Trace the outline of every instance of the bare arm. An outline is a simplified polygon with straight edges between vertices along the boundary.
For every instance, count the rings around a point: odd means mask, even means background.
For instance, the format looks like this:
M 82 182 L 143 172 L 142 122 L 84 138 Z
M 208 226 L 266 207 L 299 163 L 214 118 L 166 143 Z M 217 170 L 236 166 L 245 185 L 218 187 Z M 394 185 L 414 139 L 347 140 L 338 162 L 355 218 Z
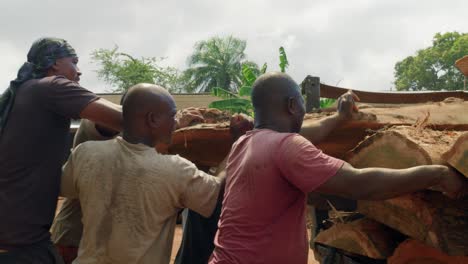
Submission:
M 435 186 L 439 189 L 456 197 L 458 193 L 462 191 L 466 184 L 459 174 L 445 166 L 435 165 L 418 166 L 406 169 L 393 169 L 375 168 L 357 169 L 346 163 L 345 163 L 335 176 L 319 187 L 316 191 L 321 193 L 332 194 L 358 200 L 376 200 L 387 199 L 421 190 Z
M 122 108 L 121 106 L 101 98 L 101 99 L 92 102 L 85 107 L 81 112 L 80 117 L 90 120 L 105 127 L 110 128 L 116 131 L 121 131 L 123 127 Z
M 306 120 L 303 125 L 300 134 L 309 140 L 314 144 L 318 143 L 325 139 L 332 131 L 340 125 L 352 118 L 352 113 L 359 111 L 354 101 L 359 101 L 359 99 L 352 91 L 348 91 L 348 92 L 342 95 L 338 100 L 337 113 L 331 116 L 322 119 L 318 121 L 313 121 L 313 122 Z
M 324 118 L 318 121 L 314 121 L 312 122 L 309 120 L 304 121 L 301 130 L 299 134 L 311 141 L 314 145 L 324 140 L 332 131 L 346 120 L 346 119 L 338 114 L 334 114 L 334 115 Z

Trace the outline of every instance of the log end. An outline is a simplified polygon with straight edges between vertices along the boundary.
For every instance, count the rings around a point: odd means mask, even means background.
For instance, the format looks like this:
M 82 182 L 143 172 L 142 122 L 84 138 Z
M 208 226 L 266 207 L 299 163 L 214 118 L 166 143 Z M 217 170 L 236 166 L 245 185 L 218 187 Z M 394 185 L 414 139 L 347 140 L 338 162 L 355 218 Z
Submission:
M 349 223 L 342 223 L 336 224 L 332 227 L 319 233 L 314 242 L 336 248 L 352 253 L 375 259 L 385 259 L 393 254 L 393 252 L 398 243 L 399 234 L 387 227 L 370 219 L 363 218 Z
M 468 178 L 468 132 L 461 135 L 447 152 L 442 155 L 442 158 L 449 164 L 460 172 L 466 177 Z
M 418 241 L 413 239 L 409 239 L 399 245 L 392 256 L 388 260 L 388 264 L 468 264 L 468 257 L 464 256 L 450 256 L 434 248 L 424 244 Z
M 382 132 L 379 132 L 367 138 L 347 154 L 347 161 L 356 168 L 375 167 L 381 167 L 397 169 L 409 168 L 414 166 L 432 164 L 432 159 L 426 151 L 418 145 L 403 135 L 395 131 L 386 131 Z

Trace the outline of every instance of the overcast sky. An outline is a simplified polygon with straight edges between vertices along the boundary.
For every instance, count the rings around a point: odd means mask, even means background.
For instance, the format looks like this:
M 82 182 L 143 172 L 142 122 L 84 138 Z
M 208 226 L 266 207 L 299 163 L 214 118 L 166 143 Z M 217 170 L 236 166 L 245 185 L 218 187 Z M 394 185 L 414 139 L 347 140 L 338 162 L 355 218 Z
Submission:
M 186 68 L 186 60 L 196 42 L 217 35 L 225 36 L 230 35 L 247 40 L 246 53 L 249 59 L 261 64 L 267 62 L 270 70 L 278 70 L 278 48 L 284 45 L 290 62 L 289 72 L 298 83 L 307 75 L 319 76 L 324 83 L 357 89 L 374 91 L 389 90 L 393 85 L 393 68 L 396 62 L 424 47 L 430 46 L 433 35 L 437 32 L 457 31 L 468 32 L 468 0 L 462 0 L 361 0 L 297 0 L 282 1 L 276 0 L 166 0 L 139 0 L 127 1 L 111 0 L 49 1 L 27 0 L 0 0 L 0 92 L 6 88 L 10 80 L 15 78 L 18 69 L 26 59 L 26 55 L 33 41 L 41 36 L 53 36 L 67 39 L 81 57 L 79 65 L 83 73 L 81 84 L 92 91 L 99 92 L 110 91 L 111 87 L 98 79 L 96 73 L 97 65 L 90 62 L 90 53 L 96 48 L 111 48 L 117 44 L 122 51 L 137 57 L 143 56 L 166 57 L 165 64 L 182 69 Z

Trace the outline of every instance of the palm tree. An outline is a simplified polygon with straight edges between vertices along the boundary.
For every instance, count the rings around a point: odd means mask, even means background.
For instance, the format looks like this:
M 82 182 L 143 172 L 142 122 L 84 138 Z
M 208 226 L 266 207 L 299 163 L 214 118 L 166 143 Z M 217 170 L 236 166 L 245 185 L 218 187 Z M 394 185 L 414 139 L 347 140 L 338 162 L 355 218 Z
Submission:
M 246 47 L 246 41 L 230 36 L 225 38 L 218 37 L 214 37 L 207 40 L 196 43 L 194 48 L 195 50 L 188 60 L 188 64 L 189 68 L 185 71 L 186 77 L 189 81 L 190 86 L 187 90 L 195 92 L 210 92 L 212 88 L 219 87 L 236 93 L 242 81 L 242 65 L 247 64 L 251 65 L 255 63 L 244 60 L 246 56 L 244 52 Z

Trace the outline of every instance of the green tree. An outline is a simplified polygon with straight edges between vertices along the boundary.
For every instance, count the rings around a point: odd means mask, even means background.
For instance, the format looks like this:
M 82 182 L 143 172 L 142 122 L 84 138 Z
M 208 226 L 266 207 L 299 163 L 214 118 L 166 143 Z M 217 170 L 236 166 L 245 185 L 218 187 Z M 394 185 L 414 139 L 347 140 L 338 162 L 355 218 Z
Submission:
M 180 92 L 184 90 L 185 82 L 184 76 L 175 68 L 171 67 L 163 67 L 158 64 L 163 60 L 162 58 L 146 57 L 136 58 L 126 53 L 119 52 L 117 45 L 115 48 L 110 50 L 106 49 L 100 49 L 96 50 L 91 54 L 93 62 L 97 63 L 102 67 L 97 71 L 98 77 L 115 87 L 114 92 L 122 92 L 134 85 L 140 83 L 151 83 L 160 85 L 172 92 Z
M 242 66 L 245 65 L 257 69 L 259 72 L 258 66 L 254 63 L 246 60 L 246 56 L 244 52 L 246 47 L 246 41 L 231 36 L 222 38 L 220 37 L 214 37 L 207 40 L 196 43 L 194 49 L 194 53 L 189 57 L 188 62 L 189 67 L 184 74 L 189 81 L 189 85 L 188 90 L 194 92 L 209 92 L 215 87 L 222 87 L 228 91 L 237 92 L 242 82 Z
M 214 87 L 211 92 L 215 96 L 222 98 L 222 100 L 212 102 L 209 106 L 211 108 L 215 108 L 229 111 L 233 113 L 244 113 L 253 116 L 253 106 L 251 100 L 252 87 L 258 76 L 265 73 L 267 69 L 267 65 L 265 62 L 260 70 L 256 65 L 243 64 L 241 73 L 242 75 L 242 82 L 237 94 L 225 89 L 218 87 Z M 289 64 L 284 47 L 279 47 L 279 65 L 281 72 L 285 72 Z
M 468 54 L 468 33 L 449 32 L 444 34 L 436 33 L 433 39 L 432 46 L 418 51 L 415 56 L 410 56 L 396 63 L 394 75 L 395 77 L 395 88 L 400 91 L 441 90 L 458 90 L 463 88 L 463 76 L 454 65 L 456 60 Z

